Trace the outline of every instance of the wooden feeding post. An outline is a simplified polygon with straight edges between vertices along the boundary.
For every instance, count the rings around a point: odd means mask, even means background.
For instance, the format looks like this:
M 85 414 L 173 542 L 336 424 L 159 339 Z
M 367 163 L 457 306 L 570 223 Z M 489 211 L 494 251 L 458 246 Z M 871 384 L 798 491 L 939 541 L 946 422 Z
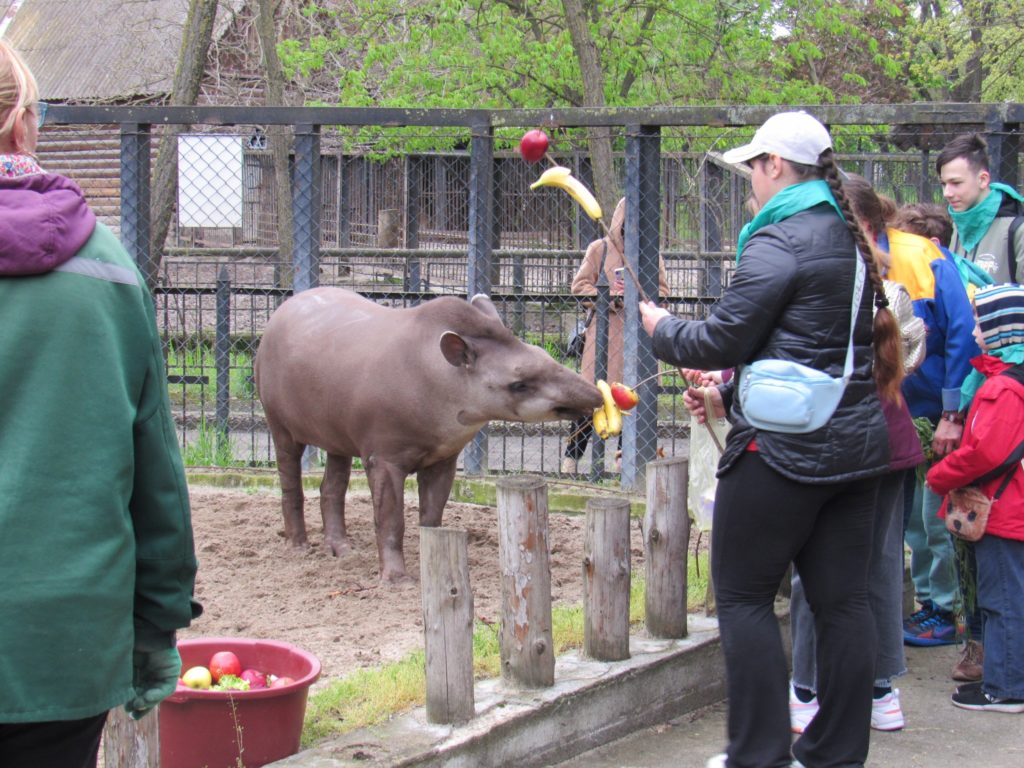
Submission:
M 549 548 L 547 486 L 542 478 L 530 475 L 500 478 L 496 483 L 499 538 L 499 557 L 502 593 L 501 626 L 499 637 L 502 679 L 526 688 L 553 686 L 555 661 L 552 634 L 551 583 Z
M 593 498 L 587 500 L 583 566 L 584 640 L 583 651 L 586 656 L 603 661 L 617 661 L 629 658 L 629 608 L 631 567 L 630 554 L 629 514 L 630 506 L 627 498 Z
M 426 693 L 426 712 L 429 723 L 456 724 L 471 720 L 475 712 L 473 666 L 473 597 L 469 580 L 468 553 L 468 536 L 466 531 L 436 527 L 420 527 L 420 574 L 425 643 Z
M 160 758 L 158 716 L 157 708 L 138 721 L 132 719 L 121 706 L 110 709 L 103 733 L 103 764 L 111 768 L 159 768 Z
M 654 637 L 676 639 L 687 636 L 687 557 L 690 523 L 687 510 L 688 460 L 684 456 L 652 461 L 647 466 L 647 485 L 646 508 L 643 527 L 644 535 L 646 592 L 645 605 L 647 631 Z

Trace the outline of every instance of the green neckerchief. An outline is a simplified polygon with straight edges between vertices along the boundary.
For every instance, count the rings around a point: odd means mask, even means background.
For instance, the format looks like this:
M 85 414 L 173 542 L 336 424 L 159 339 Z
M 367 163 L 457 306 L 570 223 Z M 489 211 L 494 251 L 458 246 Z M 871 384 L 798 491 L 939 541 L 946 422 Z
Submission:
M 961 411 L 969 407 L 977 391 L 986 379 L 985 375 L 973 367 L 963 383 L 961 389 L 960 407 Z M 1004 362 L 1013 365 L 1024 363 L 1024 344 L 1013 344 L 996 350 L 983 353 L 998 358 Z
M 1024 198 L 1013 188 L 999 182 L 995 182 L 990 185 L 990 193 L 982 200 L 967 210 L 960 212 L 954 211 L 950 205 L 948 209 L 962 246 L 968 253 L 975 248 L 988 230 L 994 220 L 1003 201 L 1003 196 L 1008 195 L 1024 204 Z
M 762 227 L 782 221 L 800 212 L 811 208 L 823 202 L 829 203 L 842 218 L 842 214 L 825 180 L 814 180 L 791 185 L 777 192 L 754 217 L 751 221 L 742 228 L 737 241 L 737 263 L 739 263 L 743 249 L 749 237 Z

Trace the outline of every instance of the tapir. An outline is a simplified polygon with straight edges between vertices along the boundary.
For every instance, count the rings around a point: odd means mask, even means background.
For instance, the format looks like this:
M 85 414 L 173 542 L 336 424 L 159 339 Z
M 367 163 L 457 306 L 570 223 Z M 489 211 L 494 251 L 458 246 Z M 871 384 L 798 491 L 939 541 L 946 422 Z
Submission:
M 343 506 L 354 456 L 361 458 L 370 485 L 381 579 L 386 582 L 409 581 L 403 555 L 405 478 L 416 472 L 419 496 L 419 524 L 438 527 L 453 484 L 458 454 L 489 420 L 533 422 L 580 418 L 602 403 L 600 391 L 580 375 L 558 363 L 544 349 L 522 342 L 507 329 L 487 296 L 435 298 L 412 308 L 388 308 L 343 288 L 323 287 L 302 292 L 286 300 L 268 320 L 255 360 L 255 381 L 276 450 L 286 538 L 294 547 L 309 547 L 304 523 L 300 460 L 306 445 L 322 448 L 328 454 L 319 499 L 326 546 L 335 557 L 349 550 Z

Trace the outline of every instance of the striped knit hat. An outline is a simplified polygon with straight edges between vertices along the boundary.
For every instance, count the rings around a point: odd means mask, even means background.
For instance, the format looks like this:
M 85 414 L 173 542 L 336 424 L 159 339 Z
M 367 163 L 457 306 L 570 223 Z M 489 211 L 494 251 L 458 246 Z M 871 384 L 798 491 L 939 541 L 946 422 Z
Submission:
M 1010 283 L 1006 283 L 978 289 L 973 298 L 983 339 L 991 351 L 1018 344 L 1024 344 L 1024 286 Z

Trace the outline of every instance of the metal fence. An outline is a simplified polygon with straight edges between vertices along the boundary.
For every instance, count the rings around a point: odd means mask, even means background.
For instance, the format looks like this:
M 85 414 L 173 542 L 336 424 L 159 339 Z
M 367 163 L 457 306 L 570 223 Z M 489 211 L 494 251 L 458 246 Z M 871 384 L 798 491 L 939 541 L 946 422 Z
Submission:
M 274 309 L 293 292 L 319 285 L 340 285 L 392 306 L 408 306 L 442 294 L 489 293 L 512 331 L 572 367 L 580 362 L 564 353 L 567 339 L 585 313 L 580 299 L 568 290 L 587 244 L 602 233 L 561 190 L 528 188 L 547 165 L 524 163 L 513 147 L 524 128 L 544 125 L 552 136 L 551 156 L 590 183 L 588 128 L 609 130 L 627 210 L 626 253 L 647 295 L 656 296 L 659 254 L 667 267 L 670 309 L 685 317 L 703 317 L 728 283 L 750 187 L 744 178 L 716 160 L 714 153 L 743 142 L 774 109 L 741 108 L 602 111 L 504 112 L 295 108 L 55 107 L 40 141 L 43 166 L 79 181 L 100 217 L 115 228 L 140 265 L 152 265 L 151 206 L 157 150 L 171 126 L 186 127 L 171 145 L 177 157 L 172 214 L 163 261 L 150 275 L 167 356 L 169 388 L 187 463 L 272 463 L 273 450 L 252 381 L 252 363 L 262 330 Z M 843 169 L 859 172 L 899 203 L 940 199 L 933 158 L 945 141 L 969 129 L 986 131 L 997 177 L 1020 184 L 1020 105 L 908 105 L 808 108 L 830 124 Z M 580 470 L 592 479 L 616 474 L 627 487 L 638 483 L 647 460 L 685 452 L 690 421 L 680 401 L 681 384 L 670 370 L 650 383 L 634 415 L 624 422 L 621 472 L 596 440 Z M 570 424 L 490 423 L 459 459 L 466 472 L 558 472 Z M 649 379 L 659 372 L 634 308 L 639 291 L 627 280 L 623 354 L 625 383 Z M 265 129 L 271 125 L 291 126 L 287 172 L 279 169 Z M 291 222 L 292 259 L 280 259 L 281 240 Z

